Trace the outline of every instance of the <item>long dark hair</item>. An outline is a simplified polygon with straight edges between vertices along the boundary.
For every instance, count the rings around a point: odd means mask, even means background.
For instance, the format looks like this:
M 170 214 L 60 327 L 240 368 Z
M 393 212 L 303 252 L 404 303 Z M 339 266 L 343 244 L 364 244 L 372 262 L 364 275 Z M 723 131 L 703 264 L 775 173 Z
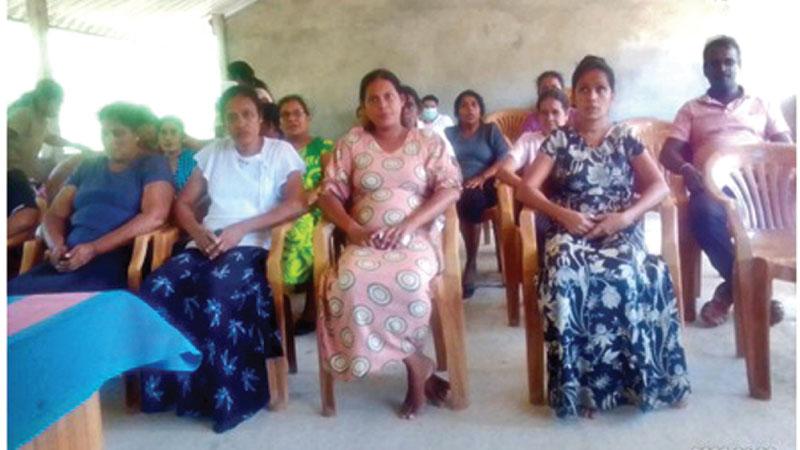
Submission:
M 385 80 L 391 83 L 399 95 L 402 95 L 402 84 L 397 76 L 392 72 L 387 69 L 380 68 L 369 72 L 361 80 L 359 88 L 359 103 L 362 107 L 366 99 L 366 92 L 370 84 L 377 80 Z M 366 124 L 364 128 L 369 131 L 374 130 L 374 125 L 366 118 Z
M 615 78 L 614 71 L 603 58 L 592 55 L 586 55 L 578 64 L 573 73 L 572 78 L 572 90 L 576 89 L 578 82 L 583 75 L 592 70 L 599 70 L 605 74 L 610 87 L 612 91 L 615 91 Z

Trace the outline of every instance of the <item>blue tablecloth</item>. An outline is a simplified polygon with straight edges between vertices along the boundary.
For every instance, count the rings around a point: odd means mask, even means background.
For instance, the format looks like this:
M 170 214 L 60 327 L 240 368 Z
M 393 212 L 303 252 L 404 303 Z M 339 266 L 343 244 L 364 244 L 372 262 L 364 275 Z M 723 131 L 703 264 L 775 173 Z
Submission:
M 202 356 L 195 346 L 139 298 L 126 291 L 117 290 L 94 294 L 89 298 L 52 316 L 24 328 L 8 337 L 8 448 L 16 448 L 25 444 L 84 402 L 108 380 L 132 369 L 145 367 L 176 371 L 193 371 L 199 366 Z M 8 298 L 10 316 L 12 304 L 28 299 L 28 295 Z

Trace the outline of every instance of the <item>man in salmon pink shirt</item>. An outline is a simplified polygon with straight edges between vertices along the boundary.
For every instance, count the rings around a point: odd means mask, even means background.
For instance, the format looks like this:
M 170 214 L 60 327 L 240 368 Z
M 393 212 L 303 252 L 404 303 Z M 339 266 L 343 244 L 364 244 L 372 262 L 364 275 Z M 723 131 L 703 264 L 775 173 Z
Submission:
M 729 145 L 739 145 L 766 141 L 791 142 L 790 131 L 779 109 L 746 91 L 735 80 L 741 64 L 741 54 L 737 42 L 731 37 L 721 36 L 708 41 L 703 52 L 703 72 L 710 85 L 705 94 L 684 104 L 677 113 L 670 135 L 663 147 L 659 160 L 670 171 L 681 175 L 690 194 L 688 207 L 691 230 L 696 240 L 724 281 L 717 287 L 711 300 L 701 307 L 701 317 L 708 326 L 716 326 L 725 322 L 732 304 L 732 275 L 734 260 L 734 250 L 723 204 L 716 201 L 705 191 L 702 172 L 703 166 L 715 149 Z M 770 304 L 771 324 L 779 323 L 783 316 L 783 308 L 774 299 Z

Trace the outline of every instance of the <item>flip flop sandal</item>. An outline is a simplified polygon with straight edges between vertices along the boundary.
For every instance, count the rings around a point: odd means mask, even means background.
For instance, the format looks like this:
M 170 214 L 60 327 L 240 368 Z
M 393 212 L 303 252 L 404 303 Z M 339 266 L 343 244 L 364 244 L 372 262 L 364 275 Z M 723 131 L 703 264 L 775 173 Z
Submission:
M 700 311 L 700 315 L 706 325 L 711 328 L 721 325 L 727 321 L 730 309 L 730 305 L 722 301 L 715 298 L 704 304 Z

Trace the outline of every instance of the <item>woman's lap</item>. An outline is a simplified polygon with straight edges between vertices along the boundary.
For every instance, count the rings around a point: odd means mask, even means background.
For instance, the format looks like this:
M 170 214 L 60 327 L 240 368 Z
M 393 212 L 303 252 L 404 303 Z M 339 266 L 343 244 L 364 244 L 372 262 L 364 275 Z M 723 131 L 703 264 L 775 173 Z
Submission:
M 59 272 L 48 262 L 44 262 L 34 267 L 29 271 L 9 281 L 8 290 L 8 295 L 25 295 L 43 293 L 78 292 L 83 291 L 98 291 L 127 288 L 127 267 L 130 256 L 129 250 L 125 249 L 97 256 L 85 266 L 71 272 Z

